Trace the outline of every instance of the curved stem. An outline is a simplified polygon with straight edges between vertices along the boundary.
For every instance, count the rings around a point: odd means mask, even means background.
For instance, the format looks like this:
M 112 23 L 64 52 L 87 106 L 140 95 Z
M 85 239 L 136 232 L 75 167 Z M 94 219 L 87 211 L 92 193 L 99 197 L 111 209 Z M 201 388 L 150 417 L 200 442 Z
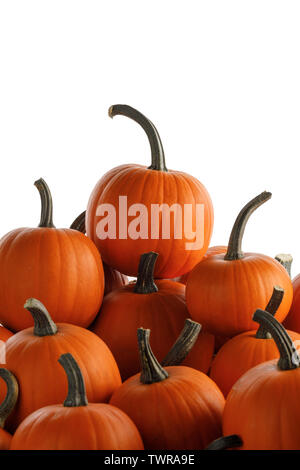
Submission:
M 263 326 L 271 335 L 276 344 L 280 354 L 279 360 L 277 364 L 280 370 L 289 370 L 297 368 L 300 366 L 300 359 L 297 351 L 294 345 L 292 340 L 283 326 L 269 313 L 263 310 L 257 309 L 253 316 L 253 320 Z
M 244 255 L 241 249 L 243 234 L 244 236 L 244 231 L 249 218 L 254 211 L 264 203 L 271 198 L 272 194 L 265 191 L 253 199 L 247 204 L 243 208 L 238 215 L 232 229 L 228 245 L 227 252 L 224 258 L 226 260 L 235 260 L 243 258 Z
M 39 192 L 41 200 L 41 215 L 39 227 L 54 228 L 53 219 L 53 205 L 51 193 L 49 188 L 45 181 L 41 178 L 42 179 L 36 180 L 34 184 L 37 188 Z
M 271 297 L 265 309 L 265 311 L 266 311 L 272 315 L 275 316 L 276 313 L 282 301 L 284 294 L 284 289 L 278 286 L 275 286 Z M 264 325 L 260 325 L 256 333 L 256 338 L 261 339 L 271 339 L 272 337 L 270 333 L 262 326 Z
M 291 267 L 293 260 L 293 258 L 291 254 L 279 254 L 275 256 L 275 260 L 276 260 L 285 268 L 288 273 L 289 277 L 291 277 Z
M 66 353 L 61 355 L 58 361 L 62 366 L 66 372 L 68 383 L 68 393 L 66 398 L 63 404 L 64 407 L 72 407 L 87 406 L 88 402 L 86 394 L 85 386 L 82 374 L 80 369 L 77 363 L 74 358 L 70 353 Z
M 0 371 L 0 376 L 5 382 L 7 386 L 7 392 L 4 400 L 0 405 L 0 428 L 4 428 L 5 422 L 8 417 L 12 411 L 16 403 L 18 398 L 18 394 L 19 390 L 18 383 L 14 375 L 7 369 L 1 368 Z
M 116 104 L 110 107 L 108 113 L 111 118 L 117 115 L 122 115 L 127 117 L 135 121 L 142 127 L 146 134 L 148 138 L 150 144 L 151 150 L 151 166 L 148 167 L 149 169 L 161 171 L 168 171 L 166 167 L 165 160 L 164 152 L 161 140 L 157 130 L 153 123 L 141 113 L 135 109 L 127 105 Z
M 168 374 L 159 363 L 155 357 L 151 349 L 149 342 L 150 330 L 148 329 L 139 328 L 137 331 L 139 353 L 140 355 L 141 369 L 140 382 L 144 384 L 150 384 L 161 381 L 165 380 L 168 376 Z
M 197 340 L 202 326 L 198 323 L 190 319 L 186 319 L 185 322 L 184 327 L 180 335 L 170 350 L 161 363 L 162 366 L 173 366 L 180 365 L 193 347 Z
M 139 264 L 137 280 L 134 289 L 134 293 L 145 294 L 153 293 L 159 291 L 154 281 L 154 271 L 156 260 L 157 260 L 158 254 L 154 252 L 149 252 L 141 255 Z
M 73 229 L 78 231 L 84 234 L 86 233 L 85 220 L 86 215 L 86 211 L 83 211 L 73 222 L 70 227 L 70 229 Z
M 230 435 L 222 437 L 221 437 L 215 440 L 208 446 L 207 446 L 205 450 L 225 450 L 240 447 L 243 445 L 243 441 L 241 439 L 238 435 Z
M 42 337 L 44 336 L 55 335 L 57 332 L 57 327 L 46 308 L 39 300 L 32 298 L 26 300 L 24 307 L 26 309 L 30 312 L 33 318 L 34 322 L 34 335 Z

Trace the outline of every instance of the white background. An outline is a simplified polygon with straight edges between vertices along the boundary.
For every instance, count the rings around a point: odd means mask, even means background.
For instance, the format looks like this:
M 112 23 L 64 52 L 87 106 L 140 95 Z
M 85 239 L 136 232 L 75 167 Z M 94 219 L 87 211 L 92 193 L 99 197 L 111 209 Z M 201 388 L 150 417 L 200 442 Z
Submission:
M 84 209 L 95 182 L 112 167 L 129 161 L 149 165 L 150 151 L 145 134 L 134 122 L 121 117 L 108 119 L 107 110 L 111 104 L 124 103 L 136 107 L 155 123 L 163 140 L 168 167 L 193 174 L 203 182 L 211 194 L 215 211 L 215 223 L 212 244 L 226 244 L 236 215 L 245 203 L 263 190 L 270 190 L 274 196 L 252 216 L 245 234 L 243 247 L 245 251 L 259 251 L 273 256 L 279 252 L 291 252 L 294 256 L 294 275 L 300 271 L 300 178 L 299 171 L 300 149 L 300 1 L 253 0 L 249 1 L 152 0 L 66 1 L 0 0 L 0 82 L 1 234 L 20 226 L 34 226 L 38 224 L 40 207 L 39 197 L 32 183 L 39 177 L 44 177 L 52 190 L 55 207 L 55 224 L 59 227 L 68 226 L 76 215 Z

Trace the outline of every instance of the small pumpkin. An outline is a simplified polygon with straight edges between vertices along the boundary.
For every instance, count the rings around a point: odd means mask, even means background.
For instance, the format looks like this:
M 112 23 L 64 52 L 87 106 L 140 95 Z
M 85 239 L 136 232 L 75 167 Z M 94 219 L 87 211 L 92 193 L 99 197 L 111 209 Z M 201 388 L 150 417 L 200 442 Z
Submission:
M 9 450 L 12 437 L 4 428 L 6 420 L 12 411 L 17 401 L 18 395 L 19 390 L 17 381 L 13 374 L 9 371 L 3 368 L 0 368 L 0 378 L 5 382 L 6 386 L 6 394 L 4 399 L 0 405 L 0 450 Z
M 284 298 L 276 314 L 278 320 L 282 322 L 288 313 L 292 300 L 292 284 L 288 274 L 283 266 L 276 260 L 266 255 L 255 253 L 243 253 L 241 249 L 242 237 L 248 220 L 251 214 L 271 197 L 271 193 L 263 192 L 248 203 L 239 213 L 232 230 L 226 254 L 219 254 L 213 255 L 198 264 L 189 275 L 186 288 L 186 301 L 191 318 L 200 323 L 205 330 L 217 335 L 231 337 L 240 333 L 258 328 L 252 319 L 253 312 L 258 308 L 264 308 L 272 294 L 274 285 L 280 285 L 285 291 Z
M 207 376 L 201 372 L 187 366 L 171 366 L 163 368 L 156 359 L 151 349 L 149 342 L 150 329 L 138 328 L 138 340 L 142 371 L 125 381 L 112 397 L 109 403 L 121 409 L 133 420 L 140 432 L 146 449 L 167 450 L 174 450 L 203 449 L 212 440 L 212 436 L 219 437 L 221 433 L 221 421 L 225 400 L 217 385 Z
M 123 380 L 137 373 L 140 369 L 139 355 L 136 340 L 136 332 L 138 327 L 142 326 L 153 330 L 152 337 L 152 346 L 154 353 L 159 360 L 163 359 L 180 333 L 185 320 L 189 316 L 185 302 L 185 288 L 183 284 L 174 282 L 170 280 L 153 280 L 154 265 L 159 254 L 151 252 L 141 256 L 137 281 L 112 292 L 105 296 L 99 315 L 91 328 L 108 346 L 116 359 Z M 207 333 L 200 333 L 196 345 L 187 358 L 187 362 L 197 363 L 199 369 L 207 372 L 211 362 L 214 348 L 214 337 Z
M 34 183 L 40 194 L 42 207 L 39 228 L 19 228 L 8 233 L 0 241 L 0 322 L 5 326 L 13 331 L 18 331 L 33 325 L 32 318 L 26 314 L 23 308 L 24 299 L 31 297 L 37 297 L 44 303 L 51 312 L 54 321 L 71 323 L 86 327 L 91 324 L 98 312 L 101 304 L 104 288 L 104 276 L 101 258 L 94 244 L 82 234 L 75 230 L 55 228 L 52 218 L 52 199 L 50 191 L 44 180 L 40 179 Z
M 35 326 L 17 333 L 6 342 L 6 361 L 5 368 L 9 369 L 16 377 L 20 385 L 21 393 L 17 404 L 7 422 L 8 429 L 14 431 L 24 418 L 34 411 L 44 406 L 61 402 L 67 391 L 65 376 L 57 361 L 62 352 L 71 352 L 78 362 L 83 374 L 86 384 L 88 397 L 91 402 L 107 402 L 115 389 L 121 385 L 120 373 L 112 354 L 104 342 L 89 330 L 71 324 L 61 323 L 54 323 L 44 305 L 36 299 L 28 299 L 23 307 L 31 314 Z
M 143 450 L 143 444 L 137 428 L 128 416 L 120 410 L 110 405 L 101 403 L 88 403 L 83 376 L 77 363 L 71 354 L 67 353 L 60 356 L 59 361 L 63 368 L 68 380 L 68 393 L 63 405 L 58 404 L 44 407 L 34 412 L 23 421 L 16 431 L 11 442 L 11 450 Z
M 93 190 L 88 203 L 86 218 L 87 235 L 92 239 L 97 246 L 105 263 L 121 272 L 131 276 L 137 276 L 137 269 L 140 256 L 145 252 L 156 251 L 160 255 L 155 270 L 155 278 L 172 279 L 190 271 L 202 258 L 207 250 L 211 236 L 213 224 L 213 206 L 209 195 L 202 183 L 192 176 L 182 172 L 167 169 L 162 143 L 156 128 L 151 121 L 138 111 L 130 106 L 117 104 L 110 107 L 109 116 L 123 115 L 137 122 L 143 129 L 147 135 L 151 149 L 151 164 L 148 168 L 142 165 L 130 164 L 125 164 L 112 169 L 101 178 Z M 99 212 L 99 207 L 105 208 L 114 207 L 116 219 L 115 233 L 113 237 L 98 233 L 99 224 L 103 217 Z M 165 208 L 174 210 L 174 218 L 177 224 L 170 222 L 170 233 L 163 233 L 163 217 L 159 210 Z M 184 227 L 184 211 L 188 203 L 190 210 L 190 227 Z M 201 236 L 197 241 L 193 229 L 201 225 Z M 145 229 L 140 233 L 137 228 L 143 219 Z M 134 236 L 128 234 L 130 226 L 133 228 Z M 126 197 L 126 203 L 123 198 L 121 204 L 119 197 Z M 199 215 L 203 208 L 203 218 Z M 152 216 L 155 207 L 156 215 Z
M 256 330 L 252 330 L 236 336 L 225 343 L 215 357 L 211 365 L 210 376 L 216 383 L 226 397 L 234 384 L 246 371 L 259 364 L 278 357 L 279 356 L 278 349 L 271 336 L 262 325 Z M 275 285 L 272 296 L 265 310 L 274 316 L 284 296 L 284 290 Z M 300 334 L 291 331 L 287 331 L 293 341 L 300 340 Z
M 105 280 L 104 295 L 110 292 L 123 286 L 128 284 L 128 277 L 123 274 L 107 265 L 107 264 L 103 263 L 104 276 Z M 86 233 L 85 226 L 85 221 L 86 211 L 84 211 L 75 219 L 70 227 L 72 229 L 77 230 L 84 234 Z

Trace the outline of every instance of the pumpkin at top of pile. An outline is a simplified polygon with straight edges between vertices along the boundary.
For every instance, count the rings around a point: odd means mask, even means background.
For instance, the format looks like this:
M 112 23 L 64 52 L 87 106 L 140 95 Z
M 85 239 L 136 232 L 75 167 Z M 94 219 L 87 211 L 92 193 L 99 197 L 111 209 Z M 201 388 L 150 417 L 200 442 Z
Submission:
M 33 321 L 23 308 L 24 300 L 33 297 L 39 298 L 51 312 L 54 321 L 71 323 L 84 327 L 89 326 L 94 319 L 98 312 L 102 301 L 104 288 L 104 277 L 101 256 L 92 241 L 76 230 L 55 228 L 52 218 L 52 199 L 50 191 L 44 180 L 40 179 L 34 183 L 40 194 L 42 206 L 40 225 L 36 228 L 18 228 L 5 235 L 0 241 L 0 323 L 14 331 L 18 331 L 33 325 Z
M 276 260 L 266 255 L 255 253 L 243 253 L 241 247 L 242 239 L 247 222 L 251 214 L 264 203 L 271 198 L 271 193 L 265 191 L 246 204 L 240 212 L 233 227 L 226 254 L 221 253 L 210 256 L 198 264 L 192 271 L 188 277 L 186 288 L 186 301 L 191 318 L 199 322 L 205 330 L 217 335 L 230 337 L 243 332 L 256 329 L 257 325 L 252 320 L 253 312 L 258 308 L 264 308 L 271 296 L 275 285 L 282 287 L 285 293 L 283 300 L 275 316 L 279 321 L 283 321 L 287 314 L 291 305 L 293 293 L 291 280 L 285 268 Z
M 112 169 L 101 178 L 93 190 L 88 203 L 86 224 L 87 234 L 96 244 L 105 263 L 127 275 L 136 276 L 140 256 L 144 253 L 154 251 L 160 255 L 155 270 L 155 278 L 175 278 L 189 271 L 200 261 L 207 250 L 211 236 L 213 224 L 213 208 L 209 194 L 201 182 L 194 177 L 183 172 L 166 169 L 163 147 L 158 133 L 153 123 L 138 111 L 128 105 L 113 105 L 109 111 L 110 117 L 122 115 L 132 119 L 142 126 L 147 135 L 151 148 L 151 167 L 134 164 L 125 164 Z M 174 222 L 168 211 L 172 209 L 175 204 Z M 166 210 L 164 216 L 158 211 L 162 204 Z M 164 222 L 165 217 L 169 217 L 169 228 Z M 103 217 L 108 210 L 108 216 Z

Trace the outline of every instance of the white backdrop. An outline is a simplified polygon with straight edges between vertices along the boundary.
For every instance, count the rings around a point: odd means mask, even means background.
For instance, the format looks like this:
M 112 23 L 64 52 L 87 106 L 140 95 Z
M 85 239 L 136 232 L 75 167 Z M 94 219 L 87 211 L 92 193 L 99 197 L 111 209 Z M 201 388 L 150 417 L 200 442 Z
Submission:
M 128 162 L 150 164 L 150 151 L 147 138 L 139 126 L 123 117 L 108 118 L 107 111 L 110 104 L 123 103 L 136 107 L 155 123 L 163 140 L 168 167 L 188 172 L 199 178 L 210 192 L 215 208 L 215 222 L 212 244 L 227 244 L 231 227 L 238 212 L 245 203 L 263 190 L 270 190 L 274 196 L 251 217 L 244 239 L 243 251 L 258 251 L 272 256 L 279 252 L 291 252 L 294 257 L 293 275 L 300 271 L 299 171 L 300 149 L 300 2 L 296 0 L 207 1 L 193 0 L 112 0 L 106 1 L 80 0 L 0 0 L 0 76 L 1 234 L 20 226 L 36 226 L 39 220 L 40 203 L 37 191 L 32 184 L 36 178 L 44 177 L 52 190 L 55 207 L 54 220 L 57 227 L 69 225 L 75 216 L 84 209 L 94 184 L 111 167 Z

